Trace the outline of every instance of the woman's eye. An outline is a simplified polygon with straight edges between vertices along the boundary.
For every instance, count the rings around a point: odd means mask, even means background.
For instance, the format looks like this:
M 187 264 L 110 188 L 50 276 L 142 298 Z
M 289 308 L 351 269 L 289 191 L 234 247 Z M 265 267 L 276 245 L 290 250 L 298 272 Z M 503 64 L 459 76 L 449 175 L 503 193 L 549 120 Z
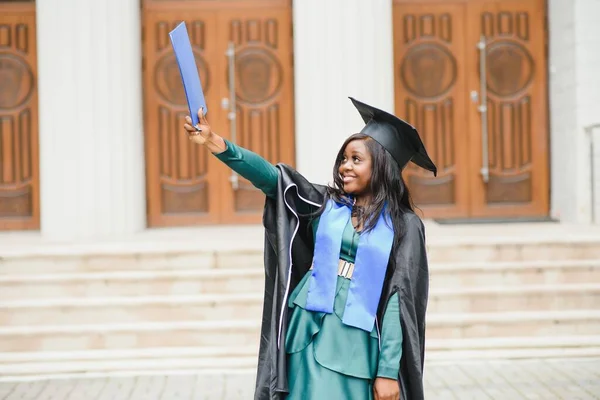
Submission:
M 353 160 L 356 162 L 360 162 L 360 159 L 358 157 L 354 157 Z

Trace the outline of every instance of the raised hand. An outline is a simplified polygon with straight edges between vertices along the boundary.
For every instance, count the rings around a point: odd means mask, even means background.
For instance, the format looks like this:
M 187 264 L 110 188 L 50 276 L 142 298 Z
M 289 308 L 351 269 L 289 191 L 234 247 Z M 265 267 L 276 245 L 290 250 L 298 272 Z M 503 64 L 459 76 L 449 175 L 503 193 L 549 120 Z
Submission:
M 209 150 L 214 153 L 219 153 L 226 150 L 226 146 L 224 140 L 219 136 L 213 132 L 203 112 L 202 107 L 198 111 L 198 118 L 199 122 L 196 126 L 192 126 L 192 119 L 188 116 L 185 118 L 186 122 L 184 126 L 190 140 L 198 144 L 206 145 Z
M 184 125 L 184 127 L 187 132 L 189 139 L 199 144 L 204 145 L 209 138 L 213 134 L 210 126 L 204 115 L 202 107 L 198 111 L 198 118 L 199 122 L 196 127 L 192 126 L 192 121 L 189 115 L 185 118 L 186 122 Z

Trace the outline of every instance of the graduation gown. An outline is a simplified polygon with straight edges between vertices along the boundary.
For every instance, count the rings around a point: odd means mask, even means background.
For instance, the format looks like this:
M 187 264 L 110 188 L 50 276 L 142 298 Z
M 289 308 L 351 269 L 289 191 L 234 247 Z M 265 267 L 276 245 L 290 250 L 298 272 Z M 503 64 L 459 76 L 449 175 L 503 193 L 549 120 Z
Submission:
M 317 209 L 325 200 L 325 186 L 312 184 L 296 171 L 287 165 L 277 164 L 278 178 L 276 197 L 267 197 L 263 217 L 265 232 L 265 290 L 255 395 L 256 400 L 283 400 L 288 392 L 287 357 L 285 346 L 289 315 L 287 298 L 311 267 L 314 247 L 313 237 L 307 214 Z M 387 304 L 393 294 L 397 293 L 403 337 L 398 379 L 403 400 L 419 400 L 424 398 L 423 387 L 423 372 L 425 329 L 425 315 L 427 304 L 429 279 L 425 243 L 424 227 L 419 217 L 412 213 L 405 213 L 405 231 L 401 244 L 392 256 L 395 262 L 389 264 L 378 309 L 378 320 L 381 324 Z

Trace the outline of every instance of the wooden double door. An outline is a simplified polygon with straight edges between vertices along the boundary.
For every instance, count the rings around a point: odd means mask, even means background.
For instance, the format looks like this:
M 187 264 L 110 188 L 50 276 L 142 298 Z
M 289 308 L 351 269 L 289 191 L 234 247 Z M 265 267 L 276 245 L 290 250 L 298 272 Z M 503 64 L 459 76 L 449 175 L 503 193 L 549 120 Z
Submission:
M 294 135 L 291 0 L 224 1 L 204 0 L 143 0 L 144 103 L 146 146 L 148 222 L 150 226 L 173 226 L 233 223 L 260 223 L 264 204 L 264 195 L 248 182 L 234 174 L 203 147 L 191 143 L 183 129 L 184 119 L 188 112 L 179 72 L 168 36 L 169 31 L 182 21 L 186 22 L 208 106 L 207 118 L 213 130 L 222 136 L 258 153 L 273 163 L 282 162 L 295 165 Z
M 439 169 L 437 178 L 411 165 L 406 170 L 406 178 L 415 202 L 428 218 L 544 218 L 548 215 L 549 197 L 546 48 L 546 6 L 544 0 L 394 0 L 395 87 L 397 115 L 405 118 L 418 128 L 429 153 Z
M 10 2 L 0 1 L 0 230 L 22 230 L 39 229 L 40 223 L 39 190 L 38 134 L 37 62 L 36 43 L 36 20 L 35 3 L 31 1 Z

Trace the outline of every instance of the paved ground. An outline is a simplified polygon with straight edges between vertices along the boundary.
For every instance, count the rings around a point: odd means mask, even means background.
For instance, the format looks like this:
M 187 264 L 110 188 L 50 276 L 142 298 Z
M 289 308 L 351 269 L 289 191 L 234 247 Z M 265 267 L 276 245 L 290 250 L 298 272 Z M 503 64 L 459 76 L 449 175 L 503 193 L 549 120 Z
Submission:
M 505 400 L 528 399 L 566 399 L 570 400 L 587 399 L 600 399 L 600 359 L 584 359 L 580 360 L 535 360 L 503 362 L 496 361 L 427 365 L 426 370 L 426 388 L 428 400 L 467 399 L 501 399 Z M 0 382 L 0 400 L 160 400 L 251 399 L 253 380 L 250 374 L 222 376 L 210 375 L 158 375 L 148 376 L 48 380 L 28 382 Z

